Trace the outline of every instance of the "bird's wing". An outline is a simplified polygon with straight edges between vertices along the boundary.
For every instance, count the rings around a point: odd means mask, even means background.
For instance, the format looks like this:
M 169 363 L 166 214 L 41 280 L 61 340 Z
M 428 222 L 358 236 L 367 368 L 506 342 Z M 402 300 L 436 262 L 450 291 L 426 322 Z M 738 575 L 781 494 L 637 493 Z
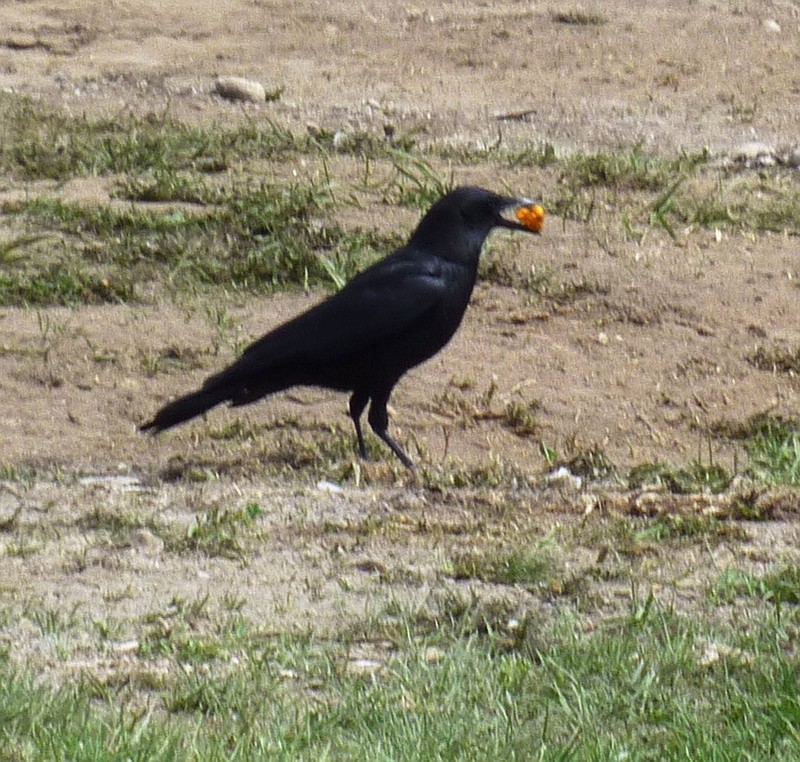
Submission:
M 423 261 L 389 257 L 356 277 L 338 293 L 270 332 L 247 347 L 241 357 L 229 367 L 206 381 L 206 388 L 221 383 L 229 383 L 266 373 L 275 368 L 298 367 L 345 361 L 391 339 L 425 316 L 428 311 L 447 293 L 447 283 L 438 260 Z

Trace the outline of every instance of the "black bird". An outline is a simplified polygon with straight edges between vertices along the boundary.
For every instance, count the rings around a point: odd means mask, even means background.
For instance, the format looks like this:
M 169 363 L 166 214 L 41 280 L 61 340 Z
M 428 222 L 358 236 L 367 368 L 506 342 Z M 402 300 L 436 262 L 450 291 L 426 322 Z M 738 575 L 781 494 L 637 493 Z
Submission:
M 428 359 L 446 345 L 459 327 L 474 287 L 482 245 L 493 228 L 500 227 L 538 233 L 545 213 L 528 199 L 502 196 L 477 187 L 460 187 L 445 195 L 428 210 L 406 245 L 360 273 L 335 294 L 255 341 L 227 368 L 207 379 L 200 389 L 161 408 L 152 420 L 141 426 L 141 431 L 157 432 L 168 429 L 227 401 L 233 407 L 249 404 L 271 394 L 300 384 L 350 392 L 349 412 L 355 427 L 360 456 L 367 457 L 360 417 L 369 402 L 368 420 L 373 430 L 409 469 L 414 465 L 398 443 L 389 435 L 387 405 L 392 389 L 408 370 Z M 513 211 L 521 222 L 502 216 Z

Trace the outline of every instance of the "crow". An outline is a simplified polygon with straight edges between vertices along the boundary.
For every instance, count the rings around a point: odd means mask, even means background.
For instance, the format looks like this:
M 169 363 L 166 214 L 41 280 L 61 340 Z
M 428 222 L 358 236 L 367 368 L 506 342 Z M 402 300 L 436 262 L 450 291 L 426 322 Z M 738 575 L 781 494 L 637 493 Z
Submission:
M 476 280 L 481 249 L 487 236 L 496 227 L 539 233 L 545 211 L 528 199 L 504 196 L 476 187 L 460 187 L 444 195 L 429 209 L 405 245 L 355 276 L 337 293 L 271 331 L 247 347 L 237 361 L 205 381 L 200 389 L 163 406 L 140 430 L 157 433 L 187 421 L 224 402 L 234 407 L 249 404 L 276 392 L 302 384 L 351 393 L 348 410 L 355 427 L 359 455 L 367 457 L 360 419 L 369 403 L 368 421 L 372 429 L 408 469 L 414 464 L 388 430 L 387 404 L 394 386 L 407 371 L 433 356 L 449 342 L 461 323 Z M 502 215 L 514 211 L 516 220 Z

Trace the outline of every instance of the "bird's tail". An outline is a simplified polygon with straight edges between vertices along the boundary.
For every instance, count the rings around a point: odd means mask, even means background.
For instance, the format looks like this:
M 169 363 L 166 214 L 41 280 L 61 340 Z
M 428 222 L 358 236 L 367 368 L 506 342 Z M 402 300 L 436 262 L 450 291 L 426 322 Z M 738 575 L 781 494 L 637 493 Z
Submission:
M 229 398 L 229 394 L 216 389 L 201 389 L 196 392 L 180 398 L 168 404 L 158 411 L 152 420 L 140 426 L 140 431 L 156 434 L 198 416 Z

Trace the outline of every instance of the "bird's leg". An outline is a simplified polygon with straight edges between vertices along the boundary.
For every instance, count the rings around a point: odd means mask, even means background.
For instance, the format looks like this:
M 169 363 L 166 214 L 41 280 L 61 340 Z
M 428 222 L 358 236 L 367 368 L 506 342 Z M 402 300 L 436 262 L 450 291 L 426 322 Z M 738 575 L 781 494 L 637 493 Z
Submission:
M 373 395 L 368 417 L 370 425 L 374 431 L 386 444 L 405 466 L 409 469 L 414 469 L 414 464 L 402 448 L 388 433 L 388 417 L 387 406 L 389 394 L 382 394 L 377 397 Z
M 369 399 L 369 395 L 362 392 L 356 391 L 351 397 L 349 403 L 349 412 L 355 427 L 359 452 L 360 457 L 364 459 L 368 457 L 365 443 L 360 423 L 360 418 Z

